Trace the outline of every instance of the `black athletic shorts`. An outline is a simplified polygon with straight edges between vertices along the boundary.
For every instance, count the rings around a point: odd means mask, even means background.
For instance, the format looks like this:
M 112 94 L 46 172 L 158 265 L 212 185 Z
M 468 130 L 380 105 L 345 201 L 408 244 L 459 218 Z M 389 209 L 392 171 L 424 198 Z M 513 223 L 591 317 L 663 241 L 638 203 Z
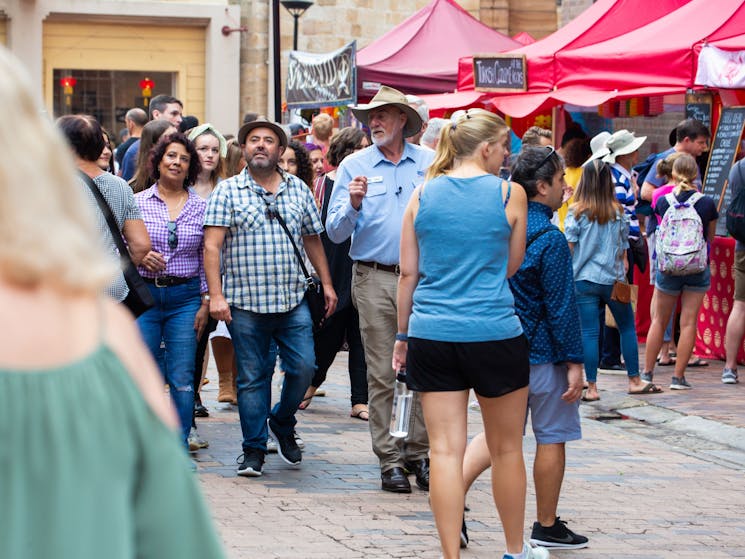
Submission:
M 498 397 L 527 386 L 529 382 L 529 349 L 527 338 L 522 334 L 515 338 L 496 341 L 474 342 L 444 342 L 410 337 L 408 342 L 407 361 L 407 384 L 413 391 L 425 392 L 458 391 L 473 388 L 476 393 L 485 397 Z

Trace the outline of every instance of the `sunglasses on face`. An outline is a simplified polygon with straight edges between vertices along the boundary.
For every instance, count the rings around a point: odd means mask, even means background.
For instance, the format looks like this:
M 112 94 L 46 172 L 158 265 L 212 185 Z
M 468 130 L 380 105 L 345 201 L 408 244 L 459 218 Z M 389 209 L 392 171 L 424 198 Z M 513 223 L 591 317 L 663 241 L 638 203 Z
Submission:
M 177 231 L 177 225 L 175 221 L 170 221 L 167 223 L 168 233 L 168 240 L 167 238 L 168 245 L 173 251 L 178 245 L 178 238 L 176 233 Z

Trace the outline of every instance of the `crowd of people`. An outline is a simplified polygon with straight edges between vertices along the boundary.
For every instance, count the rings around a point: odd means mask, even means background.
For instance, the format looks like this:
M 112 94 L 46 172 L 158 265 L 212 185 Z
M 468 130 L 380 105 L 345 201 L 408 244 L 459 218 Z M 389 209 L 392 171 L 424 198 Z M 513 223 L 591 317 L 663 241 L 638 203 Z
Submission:
M 329 114 L 317 114 L 306 137 L 257 115 L 247 116 L 234 137 L 184 115 L 181 101 L 165 94 L 153 97 L 146 112 L 136 107 L 125 114 L 128 139 L 114 150 L 111 134 L 91 115 L 63 115 L 53 127 L 38 115 L 21 70 L 4 52 L 0 64 L 16 85 L 0 87 L 0 105 L 31 134 L 26 142 L 0 135 L 4 149 L 36 149 L 39 157 L 17 156 L 16 177 L 1 171 L 8 202 L 0 223 L 26 231 L 1 248 L 0 299 L 24 309 L 22 324 L 3 344 L 0 381 L 8 391 L 58 380 L 22 372 L 55 370 L 62 379 L 52 402 L 39 399 L 23 418 L 70 417 L 60 428 L 74 434 L 85 417 L 96 417 L 96 428 L 66 450 L 90 458 L 84 469 L 62 467 L 71 480 L 113 482 L 95 468 L 119 459 L 113 483 L 136 488 L 136 500 L 106 501 L 111 513 L 135 524 L 132 530 L 98 533 L 105 548 L 134 546 L 142 557 L 171 556 L 162 546 L 171 545 L 183 556 L 221 557 L 218 543 L 181 447 L 193 452 L 210 445 L 198 432 L 196 418 L 210 414 L 200 398 L 210 345 L 219 376 L 218 401 L 237 406 L 242 436 L 237 476 L 259 478 L 269 451 L 296 468 L 302 461 L 304 444 L 297 430 L 298 413 L 312 405 L 339 350 L 347 346 L 351 419 L 368 422 L 384 492 L 412 493 L 412 482 L 429 496 L 444 558 L 456 558 L 469 541 L 464 511 L 467 488 L 491 466 L 493 498 L 504 530 L 505 559 L 544 559 L 550 548 L 582 548 L 589 542 L 557 516 L 568 442 L 581 438 L 578 402 L 599 400 L 597 368 L 624 368 L 630 394 L 653 395 L 663 391 L 653 378 L 655 363 L 669 364 L 667 349 L 679 324 L 672 390 L 691 389 L 685 374 L 692 353 L 697 315 L 709 283 L 708 248 L 719 216 L 714 202 L 702 193 L 697 158 L 708 146 L 709 132 L 699 121 L 685 120 L 676 129 L 676 144 L 658 157 L 642 181 L 634 171 L 644 139 L 625 129 L 588 138 L 570 137 L 556 150 L 549 131 L 534 127 L 525 134 L 521 152 L 509 156 L 510 129 L 502 118 L 481 108 L 430 120 L 423 101 L 383 85 L 370 102 L 350 107 L 361 126 L 336 129 Z M 17 496 L 16 539 L 1 543 L 12 557 L 29 545 L 30 524 L 49 499 L 73 498 L 45 490 L 22 468 L 10 476 L 11 483 L 28 484 Z M 654 288 L 651 326 L 641 368 L 634 320 L 633 273 L 649 265 Z M 743 246 L 737 246 L 735 303 L 722 382 L 737 383 L 736 350 L 742 338 L 745 297 Z M 522 445 L 528 415 L 538 444 L 533 469 L 537 514 L 528 541 L 523 540 L 527 480 Z M 396 372 L 403 372 L 415 395 L 407 437 L 394 437 L 389 430 Z M 312 320 L 307 266 L 323 288 L 323 320 Z M 466 418 L 472 389 L 485 428 L 469 442 Z M 81 405 L 76 387 L 97 392 L 84 397 L 91 409 L 83 415 L 59 413 L 58 405 Z M 152 526 L 137 528 L 155 516 L 174 541 L 152 541 Z M 32 351 L 25 337 L 46 340 L 51 350 L 42 356 Z M 67 546 L 74 531 L 62 526 L 53 540 Z M 281 370 L 281 391 L 272 407 L 272 377 Z M 77 494 L 81 522 L 95 514 Z M 136 311 L 137 331 L 121 308 Z M 76 382 L 96 372 L 105 382 Z M 145 301 L 145 309 L 131 303 L 135 295 Z M 28 196 L 38 205 L 30 214 Z M 644 199 L 652 211 L 642 216 Z

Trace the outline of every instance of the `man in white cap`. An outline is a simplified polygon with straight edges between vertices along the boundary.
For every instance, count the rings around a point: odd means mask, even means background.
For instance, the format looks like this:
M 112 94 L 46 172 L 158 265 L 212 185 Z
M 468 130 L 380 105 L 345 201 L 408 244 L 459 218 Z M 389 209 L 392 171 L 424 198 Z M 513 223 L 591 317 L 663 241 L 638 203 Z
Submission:
M 602 161 L 610 164 L 617 199 L 622 206 L 630 221 L 628 237 L 630 241 L 638 240 L 641 234 L 639 223 L 636 213 L 638 186 L 635 179 L 631 173 L 633 166 L 637 164 L 639 159 L 639 149 L 646 139 L 646 136 L 637 137 L 631 132 L 623 129 L 617 131 L 607 138 L 605 142 L 605 149 L 607 153 L 603 156 Z M 602 335 L 602 352 L 599 367 L 611 370 L 626 370 L 621 363 L 620 336 L 617 329 L 605 326 Z M 627 249 L 628 265 L 627 277 L 629 282 L 633 283 L 634 252 Z
M 345 158 L 338 170 L 326 220 L 327 234 L 333 242 L 340 243 L 352 236 L 350 255 L 354 262 L 352 284 L 353 301 L 359 312 L 361 331 L 367 366 L 369 401 L 369 419 L 373 449 L 380 461 L 382 490 L 409 494 L 411 488 L 405 469 L 416 475 L 417 486 L 427 491 L 429 485 L 428 441 L 419 402 L 415 400 L 407 443 L 389 434 L 395 375 L 391 368 L 393 346 L 396 339 L 406 340 L 406 332 L 397 332 L 397 295 L 400 234 L 403 214 L 414 188 L 423 182 L 425 172 L 434 157 L 433 152 L 404 140 L 422 130 L 422 120 L 417 111 L 410 106 L 405 95 L 390 87 L 382 86 L 370 103 L 350 107 L 356 118 L 370 128 L 373 145 Z
M 237 365 L 238 408 L 243 438 L 242 447 L 243 453 L 237 472 L 239 476 L 261 477 L 267 446 L 268 430 L 277 444 L 279 456 L 288 464 L 297 465 L 302 461 L 302 453 L 294 437 L 295 414 L 314 373 L 315 359 L 311 317 L 305 297 L 306 281 L 295 249 L 306 253 L 324 287 L 327 316 L 333 313 L 337 301 L 320 237 L 323 227 L 314 198 L 309 188 L 298 178 L 283 171 L 277 162 L 289 143 L 285 131 L 274 122 L 255 120 L 243 125 L 237 133 L 248 166 L 242 172 L 219 183 L 208 201 L 204 225 L 204 264 L 209 290 L 208 300 L 212 317 L 226 322 L 232 338 Z M 271 379 L 277 358 L 273 342 L 279 350 L 285 374 L 280 399 L 271 410 Z

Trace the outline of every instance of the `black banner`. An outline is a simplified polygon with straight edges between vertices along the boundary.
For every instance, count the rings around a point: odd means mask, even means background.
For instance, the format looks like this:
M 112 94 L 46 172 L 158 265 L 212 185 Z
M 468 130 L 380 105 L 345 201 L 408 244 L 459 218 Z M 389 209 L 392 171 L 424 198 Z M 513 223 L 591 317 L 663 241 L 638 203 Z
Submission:
M 495 92 L 526 91 L 527 87 L 526 62 L 525 55 L 496 54 L 498 55 L 474 55 L 473 60 L 474 83 L 476 91 Z
M 720 217 L 717 223 L 716 235 L 727 235 L 726 228 L 726 220 L 723 214 L 726 210 L 732 196 L 728 188 L 728 179 L 730 170 L 733 165 L 745 123 L 745 107 L 729 107 L 723 108 L 716 133 L 711 146 L 707 171 L 703 187 L 703 194 L 711 197 L 715 202 L 720 213 Z
M 286 90 L 286 99 L 288 108 L 309 108 L 348 105 L 357 103 L 356 80 L 356 42 L 354 41 L 331 53 L 318 54 L 295 51 L 290 52 Z

